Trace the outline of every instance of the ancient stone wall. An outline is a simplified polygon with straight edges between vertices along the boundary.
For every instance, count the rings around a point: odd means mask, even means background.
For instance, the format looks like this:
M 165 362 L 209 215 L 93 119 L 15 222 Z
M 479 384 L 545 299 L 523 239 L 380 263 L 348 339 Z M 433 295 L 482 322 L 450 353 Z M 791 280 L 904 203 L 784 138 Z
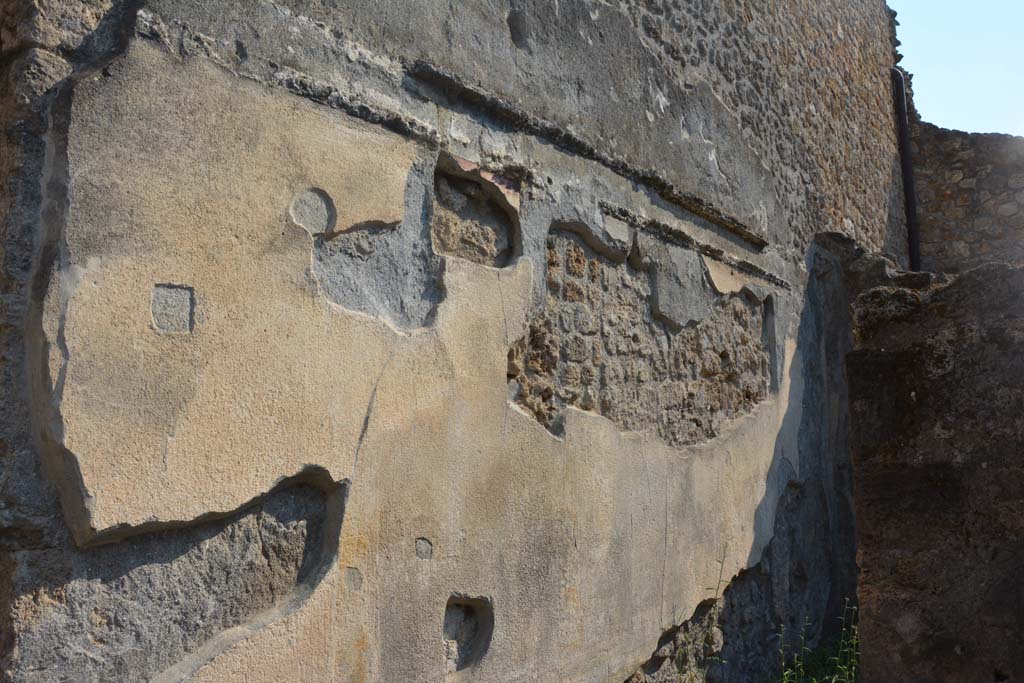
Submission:
M 847 292 L 851 299 L 855 347 L 847 358 L 858 544 L 861 655 L 865 683 L 1012 681 L 1024 676 L 1024 602 L 1022 591 L 1024 503 L 1024 472 L 1019 452 L 1024 433 L 1020 417 L 1024 402 L 1019 379 L 1024 373 L 1020 348 L 1024 333 L 1024 270 L 1003 264 L 990 264 L 953 276 L 899 272 L 886 260 L 844 246 Z
M 922 267 L 929 271 L 960 272 L 986 262 L 1024 263 L 1024 138 L 998 134 L 972 134 L 943 129 L 924 122 L 913 124 L 915 167 L 921 240 Z
M 855 577 L 842 353 L 850 342 L 838 268 L 811 240 L 820 229 L 835 229 L 904 258 L 904 226 L 888 69 L 894 57 L 890 16 L 882 2 L 587 2 L 224 0 L 36 0 L 0 3 L 0 302 L 0 672 L 8 681 L 618 681 L 682 673 L 665 645 L 717 604 L 721 680 L 748 680 L 777 666 L 778 633 L 804 633 L 810 645 L 830 636 Z
M 531 324 L 529 334 L 510 351 L 509 376 L 515 399 L 551 429 L 567 405 L 603 414 L 622 429 L 656 434 L 667 443 L 678 446 L 702 442 L 719 435 L 723 423 L 748 412 L 769 394 L 770 356 L 765 339 L 772 334 L 762 298 L 751 290 L 723 295 L 714 291 L 704 275 L 700 257 L 695 252 L 663 244 L 646 236 L 639 238 L 630 264 L 621 253 L 619 264 L 596 253 L 577 233 L 556 227 L 549 235 L 546 245 L 547 276 L 545 306 Z M 689 282 L 677 282 L 676 273 L 682 273 Z M 650 253 L 650 247 L 660 248 L 661 253 Z

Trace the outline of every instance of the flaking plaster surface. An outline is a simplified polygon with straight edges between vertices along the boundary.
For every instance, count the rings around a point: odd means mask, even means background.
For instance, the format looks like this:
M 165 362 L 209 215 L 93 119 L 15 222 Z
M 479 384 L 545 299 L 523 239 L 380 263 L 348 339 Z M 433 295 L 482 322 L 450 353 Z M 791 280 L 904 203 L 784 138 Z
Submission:
M 446 664 L 440 638 L 446 602 L 452 594 L 488 597 L 494 606 L 494 637 L 472 681 L 621 680 L 645 658 L 658 634 L 689 616 L 721 572 L 730 577 L 755 560 L 769 537 L 752 523 L 764 498 L 772 459 L 795 446 L 795 435 L 781 428 L 788 411 L 796 410 L 792 343 L 787 345 L 781 385 L 748 414 L 729 422 L 713 442 L 674 450 L 652 436 L 626 433 L 601 416 L 568 408 L 562 434 L 555 436 L 507 397 L 507 349 L 526 332 L 537 279 L 529 257 L 499 269 L 448 257 L 440 274 L 443 297 L 427 327 L 407 330 L 328 298 L 318 283 L 311 235 L 289 215 L 294 196 L 315 187 L 333 200 L 339 227 L 370 222 L 402 231 L 409 173 L 431 150 L 335 111 L 237 79 L 204 59 L 177 61 L 149 43 L 137 42 L 104 74 L 76 85 L 68 137 L 69 201 L 61 251 L 45 307 L 51 389 L 46 424 L 50 439 L 66 449 L 80 473 L 86 515 L 71 520 L 80 541 L 237 508 L 287 477 L 314 465 L 352 483 L 336 563 L 296 612 L 227 646 L 220 639 L 159 679 L 221 681 L 285 680 L 442 681 Z M 162 335 L 152 326 L 152 290 L 163 282 L 194 290 L 194 327 L 190 334 Z M 425 536 L 433 545 L 430 560 L 417 558 L 415 540 Z M 111 128 L 123 137 L 119 145 L 106 144 Z M 340 580 L 357 570 L 360 582 Z

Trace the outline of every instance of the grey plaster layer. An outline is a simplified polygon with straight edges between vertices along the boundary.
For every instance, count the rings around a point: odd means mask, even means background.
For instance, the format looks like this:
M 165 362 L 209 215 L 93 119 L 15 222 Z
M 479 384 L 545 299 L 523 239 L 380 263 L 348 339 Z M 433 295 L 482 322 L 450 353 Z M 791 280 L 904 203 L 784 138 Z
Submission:
M 313 272 L 324 294 L 332 301 L 345 307 L 379 317 L 401 328 L 417 328 L 428 323 L 442 294 L 440 287 L 442 260 L 431 249 L 429 215 L 433 194 L 433 170 L 436 157 L 428 153 L 418 159 L 408 176 L 405 192 L 403 218 L 398 225 L 370 221 L 348 226 L 333 234 L 319 234 L 314 237 L 313 256 Z
M 164 333 L 181 334 L 189 333 L 194 329 L 195 315 L 195 304 L 194 291 L 189 287 L 181 285 L 159 284 L 154 287 L 151 306 L 154 326 L 157 330 Z
M 7 578 L 19 627 L 14 646 L 2 663 L 5 680 L 51 682 L 131 681 L 148 680 L 177 665 L 188 672 L 187 657 L 231 629 L 259 622 L 264 613 L 287 606 L 303 583 L 315 581 L 333 555 L 328 537 L 337 527 L 325 517 L 338 511 L 328 506 L 325 492 L 302 484 L 281 489 L 257 504 L 226 519 L 185 528 L 152 533 L 95 549 L 75 550 L 59 534 L 53 545 L 21 546 L 12 555 L 14 572 Z
M 331 197 L 325 192 L 318 188 L 311 188 L 298 192 L 293 199 L 288 211 L 293 221 L 294 221 L 312 235 L 321 235 L 332 236 L 337 226 L 337 210 Z
M 709 300 L 714 296 L 705 277 L 703 262 L 696 252 L 663 242 L 648 235 L 639 235 L 638 240 L 639 261 L 653 272 L 651 302 L 653 314 L 676 330 L 701 321 L 710 313 Z

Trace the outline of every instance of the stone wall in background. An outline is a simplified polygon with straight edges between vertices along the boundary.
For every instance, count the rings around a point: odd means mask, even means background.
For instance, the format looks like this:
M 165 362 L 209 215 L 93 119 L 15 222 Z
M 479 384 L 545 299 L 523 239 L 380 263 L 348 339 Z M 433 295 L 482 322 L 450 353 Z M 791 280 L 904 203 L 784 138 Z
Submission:
M 856 345 L 847 358 L 851 415 L 851 439 L 857 521 L 860 615 L 863 679 L 867 683 L 1018 681 L 1024 676 L 1024 466 L 1021 460 L 1024 360 L 1020 351 L 1024 336 L 1024 270 L 1004 264 L 988 264 L 954 276 L 900 272 L 882 258 L 864 255 L 847 244 L 842 249 Z
M 985 262 L 1024 263 L 1024 138 L 998 134 L 974 134 L 943 129 L 924 122 L 915 122 L 912 127 L 923 270 L 940 272 L 959 272 Z

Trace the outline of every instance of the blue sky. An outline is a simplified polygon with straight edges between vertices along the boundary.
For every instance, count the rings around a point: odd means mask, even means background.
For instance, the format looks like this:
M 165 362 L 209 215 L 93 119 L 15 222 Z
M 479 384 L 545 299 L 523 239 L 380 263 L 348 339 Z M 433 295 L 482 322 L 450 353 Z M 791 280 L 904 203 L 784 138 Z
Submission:
M 901 65 L 914 75 L 915 103 L 923 118 L 940 126 L 973 132 L 1001 132 L 1024 136 L 1024 0 L 888 0 L 890 7 L 898 12 L 900 48 L 905 57 Z

